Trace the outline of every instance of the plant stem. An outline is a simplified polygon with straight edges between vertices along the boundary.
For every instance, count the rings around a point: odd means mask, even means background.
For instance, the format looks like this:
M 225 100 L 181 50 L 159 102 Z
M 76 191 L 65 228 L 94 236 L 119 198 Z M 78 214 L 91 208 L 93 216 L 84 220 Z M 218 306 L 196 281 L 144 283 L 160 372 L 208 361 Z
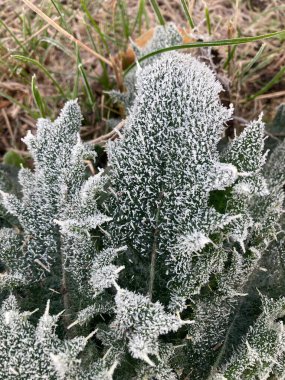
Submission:
M 65 268 L 65 262 L 63 253 L 61 248 L 62 244 L 60 244 L 60 248 L 61 268 L 62 273 L 61 276 L 61 292 L 64 309 L 63 320 L 64 326 L 66 330 L 66 331 L 70 331 L 67 329 L 71 322 L 69 309 L 70 307 L 68 287 L 67 274 Z
M 151 262 L 150 269 L 149 288 L 149 295 L 151 301 L 152 299 L 153 292 L 155 273 L 156 256 L 157 248 L 157 243 L 158 233 L 158 228 L 156 227 L 154 231 L 154 241 L 152 247 Z
M 158 208 L 157 207 L 156 220 L 156 225 L 154 229 L 154 238 L 152 246 L 151 259 L 150 271 L 149 282 L 149 294 L 150 300 L 152 300 L 154 284 L 155 275 L 155 271 L 157 252 L 157 242 L 159 235 L 159 230 L 158 226 L 160 213 L 161 205 L 163 196 L 163 192 L 160 192 Z

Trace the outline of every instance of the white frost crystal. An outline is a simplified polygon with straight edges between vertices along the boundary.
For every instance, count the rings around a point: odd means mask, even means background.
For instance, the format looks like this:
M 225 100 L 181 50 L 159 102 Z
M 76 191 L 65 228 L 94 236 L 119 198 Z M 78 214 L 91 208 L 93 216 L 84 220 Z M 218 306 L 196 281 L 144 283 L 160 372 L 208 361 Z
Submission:
M 181 240 L 176 247 L 185 252 L 185 254 L 192 254 L 190 253 L 195 252 L 197 253 L 204 248 L 207 244 L 208 244 L 213 242 L 206 236 L 203 233 L 195 231 L 194 230 L 193 234 L 184 236 L 185 237 L 181 237 Z

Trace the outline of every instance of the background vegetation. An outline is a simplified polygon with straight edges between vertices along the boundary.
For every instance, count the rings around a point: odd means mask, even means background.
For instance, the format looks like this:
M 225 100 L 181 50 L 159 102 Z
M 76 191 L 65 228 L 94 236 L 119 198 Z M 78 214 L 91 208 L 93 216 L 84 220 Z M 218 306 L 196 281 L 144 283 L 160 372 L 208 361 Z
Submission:
M 146 43 L 151 33 L 151 28 L 160 23 L 172 21 L 180 28 L 186 42 L 205 41 L 260 35 L 284 29 L 285 7 L 283 0 L 219 0 L 197 1 L 162 0 L 158 1 L 138 0 L 79 0 L 55 0 L 29 1 L 1 0 L 0 29 L 0 159 L 9 162 L 16 160 L 21 160 L 26 157 L 25 146 L 21 141 L 27 130 L 35 127 L 35 119 L 41 116 L 54 117 L 67 99 L 78 97 L 84 116 L 84 127 L 81 132 L 84 139 L 91 140 L 107 132 L 111 128 L 108 120 L 118 116 L 123 116 L 123 111 L 112 102 L 107 92 L 113 89 L 123 90 L 123 71 L 134 60 L 130 50 L 130 39 L 135 40 L 142 44 Z M 246 121 L 255 118 L 263 109 L 265 121 L 271 120 L 278 105 L 283 102 L 285 94 L 284 84 L 285 60 L 284 38 L 280 37 L 237 46 L 192 49 L 192 53 L 207 61 L 217 73 L 225 89 L 222 100 L 226 104 L 232 102 L 235 107 L 235 116 L 232 126 L 244 125 Z

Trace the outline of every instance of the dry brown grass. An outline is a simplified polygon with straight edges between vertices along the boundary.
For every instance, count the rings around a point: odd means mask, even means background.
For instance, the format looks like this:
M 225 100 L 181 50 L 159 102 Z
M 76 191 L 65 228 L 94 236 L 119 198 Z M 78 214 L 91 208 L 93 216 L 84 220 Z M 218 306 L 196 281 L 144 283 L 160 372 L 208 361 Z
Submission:
M 65 89 L 73 88 L 76 71 L 76 58 L 74 46 L 71 40 L 43 20 L 22 1 L 8 0 L 0 0 L 0 18 L 9 27 L 10 33 L 0 24 L 0 93 L 4 93 L 12 98 L 0 97 L 0 155 L 11 148 L 21 151 L 25 149 L 21 139 L 28 129 L 34 128 L 37 112 L 30 90 L 31 77 L 35 73 L 40 91 L 46 101 L 52 118 L 67 99 L 59 95 L 50 80 L 37 68 L 25 63 L 20 63 L 10 56 L 14 53 L 19 53 L 19 47 L 10 32 L 12 32 L 26 49 L 25 55 L 41 61 Z M 254 118 L 263 110 L 265 115 L 265 120 L 271 120 L 277 106 L 285 100 L 285 78 L 283 78 L 266 93 L 251 101 L 246 101 L 247 96 L 255 93 L 269 82 L 285 63 L 285 55 L 284 42 L 278 39 L 264 41 L 265 48 L 261 57 L 246 77 L 241 75 L 243 68 L 255 55 L 262 43 L 253 43 L 237 47 L 233 58 L 227 68 L 223 68 L 229 49 L 224 47 L 201 50 L 194 52 L 213 65 L 226 89 L 222 99 L 226 103 L 232 102 L 235 106 L 236 123 Z M 210 11 L 212 35 L 208 36 L 204 10 L 205 1 L 190 1 L 190 9 L 198 30 L 190 31 L 178 0 L 160 0 L 159 4 L 166 21 L 172 21 L 198 39 L 218 39 L 236 37 L 240 34 L 244 36 L 253 36 L 284 29 L 285 5 L 283 0 L 264 1 L 260 0 L 210 0 L 206 2 Z M 108 67 L 110 87 L 122 88 L 122 70 L 118 54 L 126 49 L 127 43 L 122 26 L 118 18 L 119 10 L 119 0 L 98 0 L 90 3 L 90 12 L 105 34 L 109 36 L 108 45 L 109 52 L 102 45 L 97 33 L 90 31 L 100 54 L 105 54 L 105 58 L 113 62 L 113 68 Z M 121 111 L 114 108 L 107 96 L 102 92 L 106 89 L 106 84 L 98 83 L 98 77 L 102 76 L 102 67 L 99 60 L 86 49 L 80 48 L 81 58 L 96 100 L 94 108 L 88 106 L 82 83 L 79 84 L 79 96 L 85 119 L 85 125 L 82 132 L 85 139 L 91 140 L 107 132 L 106 120 Z M 50 0 L 40 1 L 32 0 L 36 5 L 50 18 L 84 44 L 93 50 L 84 19 L 84 13 L 77 1 L 61 1 L 65 9 L 65 26 Z M 137 11 L 137 1 L 125 0 L 129 19 L 133 20 Z M 156 19 L 149 4 L 146 11 L 149 19 L 149 25 L 144 21 L 141 32 L 156 24 Z M 58 48 L 40 40 L 44 37 L 51 38 L 60 43 L 70 56 Z M 139 34 L 138 27 L 131 36 L 134 40 Z

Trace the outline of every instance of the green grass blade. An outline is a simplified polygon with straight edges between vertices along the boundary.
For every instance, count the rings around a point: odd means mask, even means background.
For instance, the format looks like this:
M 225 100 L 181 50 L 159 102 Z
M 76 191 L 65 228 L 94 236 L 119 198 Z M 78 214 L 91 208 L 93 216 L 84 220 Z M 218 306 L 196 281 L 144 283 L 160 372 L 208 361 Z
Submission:
M 123 29 L 125 39 L 128 41 L 131 34 L 130 31 L 129 18 L 127 12 L 127 8 L 125 3 L 124 0 L 120 0 L 118 6 L 119 4 L 121 22 Z
M 225 69 L 229 66 L 231 61 L 233 60 L 237 46 L 236 44 L 229 52 L 226 60 L 223 66 L 224 70 Z
M 187 5 L 186 2 L 186 0 L 181 0 L 182 6 L 186 17 L 189 24 L 192 29 L 194 29 L 195 26 L 192 18 Z
M 72 98 L 74 99 L 78 98 L 78 94 L 79 80 L 79 75 L 80 75 L 78 67 L 81 62 L 80 57 L 79 48 L 77 44 L 75 44 L 75 48 L 76 64 L 76 72 L 75 77 L 74 84 L 72 92 Z
M 148 30 L 150 27 L 150 19 L 147 9 L 146 5 L 144 8 L 144 12 L 146 27 Z
M 32 77 L 31 85 L 31 89 L 34 100 L 39 110 L 41 117 L 45 118 L 46 116 L 45 108 L 46 110 L 45 104 L 42 98 L 36 83 L 36 77 L 34 74 Z
M 244 44 L 248 43 L 281 36 L 281 35 L 285 36 L 285 30 L 257 36 L 249 37 L 245 37 L 229 39 L 212 41 L 204 42 L 197 42 L 178 45 L 167 47 L 150 53 L 138 59 L 138 62 L 142 62 L 147 59 L 156 55 L 164 53 L 169 51 L 173 51 L 186 49 L 206 47 L 229 46 Z M 125 75 L 137 65 L 134 63 L 128 67 L 125 71 Z
M 18 101 L 14 98 L 7 94 L 0 91 L 0 97 L 2 97 L 8 100 L 13 104 L 16 104 L 18 106 L 30 115 L 32 116 L 33 114 L 30 108 L 26 106 L 21 102 Z
M 262 54 L 266 46 L 265 44 L 262 44 L 260 48 L 256 54 L 252 59 L 244 68 L 241 75 L 242 77 L 248 73 L 256 62 L 258 61 Z
M 159 6 L 156 0 L 150 0 L 151 5 L 155 13 L 158 20 L 161 25 L 165 25 L 165 20 L 160 11 Z
M 4 21 L 0 19 L 0 25 L 2 25 L 8 32 L 12 37 L 18 46 L 27 54 L 28 54 L 28 51 L 27 50 L 22 43 L 21 43 L 13 32 L 7 25 Z
M 87 95 L 89 103 L 92 107 L 93 107 L 95 103 L 95 99 L 92 92 L 86 73 L 81 62 L 80 64 L 79 62 L 78 69 L 82 77 L 84 85 Z
M 139 0 L 138 11 L 133 25 L 132 32 L 134 32 L 137 25 L 138 25 L 138 29 L 140 35 L 141 34 L 142 24 L 142 20 L 145 10 L 145 0 Z
M 29 36 L 31 36 L 32 32 L 30 21 L 28 17 L 25 16 L 27 15 L 22 15 L 24 16 L 19 16 L 19 18 L 22 24 L 22 27 L 23 35 L 25 39 Z
M 72 58 L 74 58 L 74 57 L 71 51 L 70 51 L 63 45 L 59 42 L 52 38 L 48 37 L 42 37 L 40 40 L 40 42 L 45 42 L 49 44 L 54 46 L 63 52 L 68 56 Z
M 100 64 L 102 68 L 102 73 L 101 77 L 102 81 L 98 80 L 103 84 L 104 84 L 105 88 L 109 88 L 109 75 L 108 71 L 107 66 L 104 62 L 100 61 Z M 93 48 L 93 50 L 99 53 L 100 53 L 97 48 L 97 47 L 93 38 L 90 30 L 90 26 L 86 24 L 86 31 Z
M 282 79 L 285 73 L 285 66 L 283 66 L 275 76 L 263 87 L 257 92 L 249 97 L 248 96 L 247 101 L 251 101 L 255 99 L 259 96 L 265 93 L 270 89 Z
M 205 15 L 207 27 L 208 33 L 210 35 L 212 34 L 212 30 L 210 16 L 208 7 L 206 5 L 205 10 Z
M 56 0 L 51 0 L 51 1 L 58 13 L 60 17 L 60 19 L 64 28 L 70 32 L 70 29 L 66 21 L 65 16 L 65 12 L 63 7 L 61 3 Z
M 109 53 L 110 53 L 108 44 L 104 34 L 101 30 L 99 26 L 94 19 L 89 11 L 85 0 L 81 0 L 80 3 L 83 10 L 89 21 L 93 27 L 100 37 L 102 42 Z
M 65 96 L 65 94 L 61 86 L 60 85 L 54 78 L 50 73 L 41 63 L 34 59 L 21 55 L 13 55 L 11 56 L 17 60 L 22 61 L 22 62 L 32 64 L 39 68 L 52 82 L 62 96 Z

